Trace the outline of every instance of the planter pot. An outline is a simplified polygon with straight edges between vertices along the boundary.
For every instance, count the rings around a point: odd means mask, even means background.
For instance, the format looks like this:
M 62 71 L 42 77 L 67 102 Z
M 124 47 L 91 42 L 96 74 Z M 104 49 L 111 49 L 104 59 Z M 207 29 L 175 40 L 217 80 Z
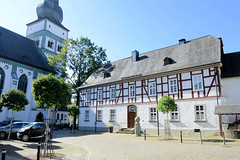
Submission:
M 112 133 L 113 133 L 113 128 L 109 128 L 109 132 Z

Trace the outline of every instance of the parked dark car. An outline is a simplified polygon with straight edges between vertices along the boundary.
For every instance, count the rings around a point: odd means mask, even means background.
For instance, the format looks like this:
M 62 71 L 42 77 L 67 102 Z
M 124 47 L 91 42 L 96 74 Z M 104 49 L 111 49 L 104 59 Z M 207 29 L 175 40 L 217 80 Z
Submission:
M 9 125 L 11 121 L 12 120 L 7 120 L 0 122 L 0 127 Z M 13 120 L 13 124 L 15 122 L 22 122 L 22 120 Z
M 45 123 L 41 122 L 33 122 L 29 124 L 24 127 L 18 131 L 17 136 L 17 138 L 23 141 L 28 141 L 30 139 L 39 138 L 43 138 L 44 136 L 45 131 L 46 127 Z
M 11 137 L 17 138 L 16 137 L 16 135 L 19 130 L 23 127 L 30 123 L 31 122 L 14 122 L 12 126 L 12 128 Z M 10 129 L 10 125 L 6 126 L 0 127 L 0 139 L 4 139 L 6 138 L 8 134 Z

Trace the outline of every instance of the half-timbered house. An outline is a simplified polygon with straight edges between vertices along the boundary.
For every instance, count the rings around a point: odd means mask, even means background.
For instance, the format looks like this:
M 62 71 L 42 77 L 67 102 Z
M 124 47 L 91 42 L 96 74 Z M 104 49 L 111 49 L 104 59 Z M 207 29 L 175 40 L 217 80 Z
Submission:
M 115 130 L 123 128 L 134 128 L 134 118 L 139 115 L 141 127 L 149 132 L 156 132 L 159 118 L 159 123 L 160 131 L 163 131 L 166 115 L 156 111 L 157 101 L 164 95 L 171 96 L 177 104 L 177 108 L 169 114 L 170 120 L 170 126 L 173 131 L 183 130 L 185 132 L 193 132 L 193 129 L 200 128 L 203 132 L 214 133 L 218 133 L 219 129 L 219 121 L 218 116 L 214 114 L 215 105 L 223 104 L 224 100 L 222 96 L 221 89 L 220 69 L 221 65 L 222 43 L 221 39 L 210 36 L 204 37 L 188 41 L 181 39 L 178 44 L 164 48 L 141 54 L 137 51 L 133 51 L 131 57 L 116 61 L 105 65 L 91 75 L 83 85 L 79 87 L 80 93 L 80 101 L 79 130 L 93 130 L 102 131 L 107 130 L 107 125 L 113 125 Z

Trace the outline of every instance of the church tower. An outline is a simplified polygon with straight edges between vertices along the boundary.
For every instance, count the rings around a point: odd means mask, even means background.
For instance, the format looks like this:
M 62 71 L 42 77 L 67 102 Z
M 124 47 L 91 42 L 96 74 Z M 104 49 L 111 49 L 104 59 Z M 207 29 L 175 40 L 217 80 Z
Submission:
M 36 10 L 37 12 L 38 19 L 28 24 L 27 25 L 27 30 L 26 37 L 35 41 L 37 45 L 47 57 L 48 54 L 58 54 L 64 44 L 64 42 L 68 37 L 68 32 L 70 31 L 61 24 L 63 20 L 63 12 L 60 6 L 59 5 L 59 0 L 44 0 L 44 2 L 38 5 Z

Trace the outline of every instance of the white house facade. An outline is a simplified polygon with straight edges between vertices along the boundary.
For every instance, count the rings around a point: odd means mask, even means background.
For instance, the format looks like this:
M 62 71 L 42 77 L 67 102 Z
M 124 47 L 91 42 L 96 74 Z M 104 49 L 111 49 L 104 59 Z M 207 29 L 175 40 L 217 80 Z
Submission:
M 175 101 L 177 105 L 177 109 L 169 114 L 170 126 L 173 132 L 177 132 L 181 130 L 187 133 L 192 133 L 194 129 L 201 129 L 202 131 L 210 134 L 219 132 L 219 119 L 217 115 L 214 115 L 214 110 L 216 105 L 226 103 L 222 93 L 220 72 L 222 49 L 222 40 L 211 36 L 207 36 L 201 38 L 189 41 L 183 39 L 179 41 L 179 44 L 146 53 L 140 54 L 136 51 L 132 51 L 132 57 L 113 62 L 104 66 L 91 75 L 83 85 L 79 87 L 81 99 L 80 101 L 79 130 L 91 130 L 106 131 L 108 125 L 113 125 L 116 131 L 122 128 L 134 128 L 134 120 L 136 116 L 140 117 L 141 128 L 145 129 L 149 132 L 156 132 L 159 124 L 160 132 L 164 132 L 164 124 L 167 116 L 161 113 L 156 111 L 157 101 L 164 95 L 172 97 Z

